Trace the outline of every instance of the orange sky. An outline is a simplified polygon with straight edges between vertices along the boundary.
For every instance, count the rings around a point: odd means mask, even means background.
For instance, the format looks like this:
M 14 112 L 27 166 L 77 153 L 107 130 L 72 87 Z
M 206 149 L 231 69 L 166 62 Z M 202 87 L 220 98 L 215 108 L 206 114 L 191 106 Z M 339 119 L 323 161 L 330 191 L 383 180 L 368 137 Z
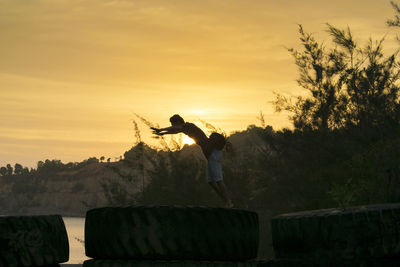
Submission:
M 118 157 L 130 148 L 135 141 L 132 120 L 137 113 L 163 126 L 168 124 L 168 118 L 177 112 L 187 120 L 200 124 L 199 119 L 205 120 L 229 132 L 244 129 L 250 124 L 259 124 L 257 117 L 260 111 L 264 112 L 267 123 L 278 129 L 290 125 L 286 115 L 275 113 L 269 101 L 273 100 L 273 92 L 295 95 L 301 92 L 296 83 L 297 74 L 293 59 L 284 47 L 298 47 L 297 24 L 303 24 L 306 31 L 315 33 L 316 38 L 329 43 L 324 24 L 328 22 L 339 27 L 350 26 L 357 40 L 363 44 L 369 37 L 380 38 L 387 34 L 385 47 L 392 49 L 399 45 L 395 41 L 397 30 L 386 27 L 385 21 L 395 15 L 388 0 L 338 0 L 332 1 L 310 0 L 148 0 L 144 1 L 132 0 L 0 0 L 0 101 L 1 122 L 0 127 L 0 165 L 20 163 L 33 168 L 38 160 L 59 159 L 64 162 L 79 161 L 93 156 Z M 145 140 L 149 140 L 150 131 L 141 127 Z

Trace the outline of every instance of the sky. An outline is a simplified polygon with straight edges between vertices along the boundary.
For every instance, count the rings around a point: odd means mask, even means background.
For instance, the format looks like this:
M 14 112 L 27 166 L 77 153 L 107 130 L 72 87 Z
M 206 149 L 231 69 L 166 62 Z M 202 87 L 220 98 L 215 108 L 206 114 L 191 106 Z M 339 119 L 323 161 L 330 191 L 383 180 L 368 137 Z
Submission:
M 63 162 L 78 162 L 91 157 L 118 158 L 136 143 L 133 121 L 136 113 L 159 126 L 168 126 L 170 115 L 180 114 L 183 118 L 204 128 L 200 120 L 206 121 L 228 133 L 243 130 L 252 124 L 260 125 L 258 117 L 262 111 L 266 122 L 277 130 L 291 125 L 287 114 L 275 113 L 273 105 L 274 92 L 290 96 L 305 93 L 296 83 L 298 72 L 288 48 L 299 49 L 298 24 L 302 24 L 305 30 L 314 34 L 315 38 L 329 45 L 326 23 L 342 28 L 350 27 L 358 43 L 365 44 L 369 38 L 378 39 L 386 36 L 385 47 L 390 51 L 399 47 L 396 39 L 397 29 L 387 27 L 385 22 L 395 15 L 389 1 L 375 0 L 162 0 L 0 0 L 0 166 L 17 163 L 34 168 L 39 160 L 57 159 Z M 144 141 L 152 143 L 150 130 L 140 123 L 141 134 Z

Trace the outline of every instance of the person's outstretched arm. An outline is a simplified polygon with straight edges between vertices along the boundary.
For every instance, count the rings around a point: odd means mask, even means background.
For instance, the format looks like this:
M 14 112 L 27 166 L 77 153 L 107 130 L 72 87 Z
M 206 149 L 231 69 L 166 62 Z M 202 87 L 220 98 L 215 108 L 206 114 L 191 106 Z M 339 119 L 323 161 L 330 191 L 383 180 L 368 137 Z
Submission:
M 152 131 L 153 129 L 153 134 L 159 135 L 170 134 L 176 134 L 182 132 L 182 128 L 181 127 L 173 126 L 169 126 L 171 127 L 161 128 L 157 128 L 151 127 Z

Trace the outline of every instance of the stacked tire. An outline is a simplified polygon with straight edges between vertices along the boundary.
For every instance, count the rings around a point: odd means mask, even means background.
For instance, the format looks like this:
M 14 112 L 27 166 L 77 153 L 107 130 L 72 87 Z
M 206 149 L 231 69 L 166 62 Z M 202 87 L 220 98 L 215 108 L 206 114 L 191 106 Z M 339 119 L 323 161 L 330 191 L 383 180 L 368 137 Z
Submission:
M 86 255 L 92 259 L 84 262 L 83 267 L 121 267 L 174 266 L 207 266 L 220 267 L 225 266 L 250 267 L 257 266 L 258 262 L 254 260 L 257 256 L 259 237 L 259 226 L 257 213 L 248 211 L 232 209 L 199 207 L 143 206 L 134 207 L 108 207 L 89 210 L 86 215 L 85 228 L 85 247 Z
M 13 266 L 58 266 L 59 263 L 67 262 L 69 258 L 69 246 L 67 232 L 61 215 L 46 215 L 44 216 L 4 216 L 0 217 L 0 267 Z
M 279 215 L 271 219 L 273 245 L 276 259 L 286 259 L 297 260 L 308 266 L 400 266 L 400 203 L 387 204 L 352 207 L 345 210 L 329 209 L 309 211 Z

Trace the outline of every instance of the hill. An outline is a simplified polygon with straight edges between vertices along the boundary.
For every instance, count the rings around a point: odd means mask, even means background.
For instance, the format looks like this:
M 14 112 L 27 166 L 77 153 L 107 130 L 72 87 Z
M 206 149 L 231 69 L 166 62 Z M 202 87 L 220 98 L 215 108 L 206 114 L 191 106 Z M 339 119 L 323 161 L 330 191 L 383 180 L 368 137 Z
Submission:
M 90 161 L 86 164 L 77 164 L 77 167 L 69 168 L 60 167 L 44 171 L 37 171 L 26 174 L 0 176 L 0 215 L 15 215 L 60 214 L 64 216 L 84 216 L 87 210 L 92 208 L 118 204 L 110 197 L 110 193 L 127 198 L 126 203 L 135 204 L 132 200 L 145 188 L 150 181 L 150 172 L 155 159 L 168 152 L 154 150 L 144 144 L 143 147 L 137 145 L 124 153 L 124 158 L 117 162 L 102 162 Z M 245 131 L 233 133 L 229 138 L 238 156 L 244 156 L 249 153 L 254 154 L 263 144 L 256 132 L 259 128 L 252 126 Z M 205 160 L 200 149 L 197 145 L 186 145 L 178 152 L 184 157 L 192 156 L 200 160 Z M 142 148 L 145 152 L 146 156 L 139 156 Z M 63 166 L 68 166 L 68 164 L 57 163 Z M 121 199 L 118 203 L 124 203 Z
M 108 204 L 101 184 L 108 180 L 118 180 L 120 177 L 116 169 L 126 173 L 132 172 L 131 168 L 127 167 L 124 161 L 109 163 L 91 163 L 77 170 L 55 172 L 50 174 L 44 174 L 22 175 L 0 178 L 1 197 L 0 202 L 0 214 L 6 215 L 47 214 L 61 214 L 65 216 L 83 216 L 89 208 L 107 205 Z M 132 191 L 134 192 L 138 190 L 133 186 Z

